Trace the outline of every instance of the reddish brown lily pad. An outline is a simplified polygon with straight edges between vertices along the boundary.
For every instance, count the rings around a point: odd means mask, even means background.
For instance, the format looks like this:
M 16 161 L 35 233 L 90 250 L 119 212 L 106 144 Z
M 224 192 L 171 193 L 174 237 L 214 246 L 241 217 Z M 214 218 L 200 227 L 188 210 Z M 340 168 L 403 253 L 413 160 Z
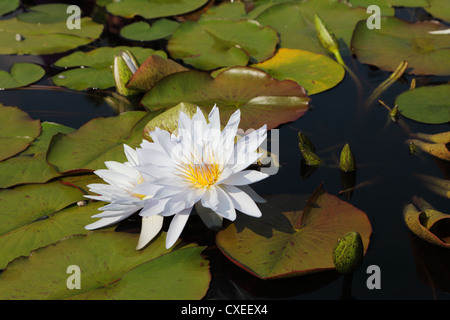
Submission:
M 245 270 L 260 278 L 267 279 L 289 277 L 309 274 L 321 271 L 334 269 L 332 254 L 333 249 L 340 237 L 351 231 L 359 232 L 363 241 L 365 253 L 367 250 L 372 229 L 366 214 L 352 205 L 328 193 L 320 186 L 311 196 L 302 210 L 304 203 L 300 195 L 275 195 L 267 197 L 267 203 L 259 205 L 262 213 L 262 218 L 254 218 L 239 216 L 236 222 L 218 233 L 216 237 L 216 242 L 220 250 L 233 262 Z

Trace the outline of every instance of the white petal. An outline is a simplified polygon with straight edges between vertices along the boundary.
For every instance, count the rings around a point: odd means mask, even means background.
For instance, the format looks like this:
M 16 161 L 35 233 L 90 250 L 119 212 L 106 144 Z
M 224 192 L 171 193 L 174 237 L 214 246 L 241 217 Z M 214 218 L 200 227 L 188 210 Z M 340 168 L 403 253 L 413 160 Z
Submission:
M 207 190 L 201 200 L 201 203 L 203 207 L 205 207 L 209 208 L 214 211 L 217 209 L 218 203 L 219 202 L 218 200 L 217 187 L 213 186 Z
M 92 216 L 92 218 L 106 218 L 119 217 L 121 216 L 125 218 L 131 215 L 139 210 L 140 208 L 133 206 L 129 206 L 128 208 L 121 211 L 113 211 L 107 210 L 100 213 Z
M 228 195 L 231 199 L 235 208 L 245 214 L 255 217 L 260 217 L 262 214 L 258 207 L 248 194 L 236 187 L 232 186 L 225 185 L 223 186 L 224 190 L 228 193 Z
M 165 209 L 167 205 L 167 204 L 170 200 L 170 198 L 166 198 L 164 199 L 154 199 L 156 200 L 151 199 L 146 203 L 145 207 L 141 210 L 140 215 L 144 217 L 152 216 L 154 215 L 161 214 Z
M 105 161 L 105 164 L 109 170 L 111 170 L 121 174 L 128 178 L 129 180 L 133 180 L 135 181 L 139 180 L 140 176 L 139 172 L 135 169 L 131 167 L 128 165 L 114 161 Z
M 195 203 L 195 208 L 197 213 L 201 219 L 209 229 L 218 231 L 222 226 L 223 221 L 223 217 L 218 215 L 212 210 L 208 208 L 203 207 L 200 203 L 200 202 Z
M 235 173 L 226 179 L 222 181 L 222 184 L 233 185 L 246 185 L 259 181 L 268 177 L 270 175 L 254 170 L 246 170 Z
M 174 245 L 174 244 L 178 239 L 189 217 L 192 207 L 185 209 L 178 213 L 174 215 L 171 222 L 167 233 L 166 244 L 166 248 L 168 249 Z
M 149 243 L 160 231 L 162 227 L 164 218 L 162 216 L 158 215 L 153 215 L 155 216 L 148 217 L 144 217 L 142 218 L 142 222 L 141 231 L 136 250 L 140 250 L 141 249 Z
M 220 187 L 216 187 L 217 191 L 218 199 L 218 205 L 216 209 L 215 208 L 215 212 L 223 217 L 228 219 L 232 221 L 234 221 L 236 217 L 236 213 L 232 201 L 225 191 Z
M 124 146 L 124 151 L 128 161 L 131 166 L 135 166 L 139 164 L 139 161 L 136 150 L 135 150 L 127 145 L 125 143 Z
M 85 225 L 85 229 L 90 230 L 92 230 L 104 227 L 105 226 L 113 224 L 127 218 L 127 216 L 120 216 L 116 217 L 111 217 L 103 218 L 93 223 L 86 226 Z

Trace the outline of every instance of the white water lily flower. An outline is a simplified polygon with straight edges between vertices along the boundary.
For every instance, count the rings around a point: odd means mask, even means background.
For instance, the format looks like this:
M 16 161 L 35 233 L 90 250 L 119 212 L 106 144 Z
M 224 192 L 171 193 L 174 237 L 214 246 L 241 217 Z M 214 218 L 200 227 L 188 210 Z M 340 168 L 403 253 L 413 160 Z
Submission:
M 225 128 L 221 131 L 219 109 L 214 106 L 209 115 L 209 124 L 199 108 L 191 120 L 185 113 L 180 112 L 177 135 L 157 128 L 149 134 L 154 142 L 144 141 L 136 151 L 140 162 L 136 167 L 141 173 L 149 178 L 134 189 L 135 193 L 152 196 L 148 204 L 141 210 L 140 215 L 144 217 L 163 216 L 173 216 L 166 239 L 166 247 L 170 248 L 179 237 L 187 221 L 192 209 L 195 205 L 198 213 L 208 227 L 220 226 L 223 218 L 233 221 L 236 217 L 236 209 L 245 214 L 256 217 L 262 216 L 256 202 L 264 202 L 248 185 L 268 177 L 268 175 L 255 170 L 244 170 L 261 156 L 256 150 L 265 139 L 267 134 L 266 125 L 235 141 L 240 119 L 240 111 L 238 110 L 232 114 Z
M 127 145 L 124 145 L 124 150 L 128 161 L 124 163 L 109 161 L 105 162 L 107 169 L 97 170 L 93 172 L 109 184 L 92 184 L 88 185 L 90 191 L 98 195 L 87 195 L 84 197 L 110 203 L 100 208 L 103 212 L 91 217 L 101 219 L 84 227 L 88 230 L 98 229 L 118 222 L 125 219 L 140 210 L 147 207 L 149 196 L 142 195 L 134 192 L 134 188 L 145 181 L 145 175 L 134 168 L 139 162 L 136 151 Z M 156 215 L 149 218 L 143 218 L 142 225 L 141 235 L 138 242 L 137 249 L 139 249 L 146 245 L 161 229 L 163 221 L 163 216 Z

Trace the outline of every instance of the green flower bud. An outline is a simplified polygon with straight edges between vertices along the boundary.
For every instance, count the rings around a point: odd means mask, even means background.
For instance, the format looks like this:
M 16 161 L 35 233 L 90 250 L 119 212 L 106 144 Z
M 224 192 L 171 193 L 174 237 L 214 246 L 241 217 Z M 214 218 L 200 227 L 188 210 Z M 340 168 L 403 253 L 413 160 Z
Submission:
M 339 50 L 339 44 L 335 36 L 332 31 L 331 31 L 316 13 L 314 17 L 314 22 L 317 35 L 320 42 L 323 47 L 335 56 L 339 63 L 343 62 Z
M 126 52 L 121 51 L 119 55 L 114 57 L 113 71 L 116 88 L 116 92 L 124 96 L 134 95 L 137 91 L 126 88 L 126 85 L 129 81 L 138 68 L 138 64 L 133 54 L 129 51 L 124 51 Z
M 298 135 L 299 139 L 299 148 L 301 152 L 306 164 L 310 166 L 318 166 L 322 164 L 322 160 L 313 152 L 315 152 L 315 148 L 311 141 L 310 141 L 306 135 L 300 132 Z
M 355 171 L 356 169 L 355 159 L 353 154 L 348 143 L 343 148 L 341 152 L 340 159 L 340 167 L 342 171 L 347 172 Z
M 303 146 L 302 147 L 307 149 L 311 151 L 311 152 L 315 152 L 315 147 L 311 141 L 304 133 L 300 132 L 298 134 L 299 141 L 299 145 Z
M 340 239 L 338 241 L 333 251 L 332 257 L 336 269 L 339 273 L 346 274 L 352 273 L 358 269 L 362 262 L 364 254 L 364 248 L 360 233 L 353 231 L 347 233 Z

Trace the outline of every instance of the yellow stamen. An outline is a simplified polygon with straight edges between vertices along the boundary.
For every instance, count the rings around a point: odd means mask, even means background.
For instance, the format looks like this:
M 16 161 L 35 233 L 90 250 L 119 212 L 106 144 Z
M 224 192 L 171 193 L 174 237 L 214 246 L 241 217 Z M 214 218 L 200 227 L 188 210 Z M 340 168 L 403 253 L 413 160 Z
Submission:
M 195 164 L 190 163 L 185 165 L 182 169 L 182 173 L 184 177 L 194 185 L 194 187 L 199 188 L 208 187 L 216 183 L 220 175 L 220 167 L 216 164 L 207 164 L 209 163 Z

